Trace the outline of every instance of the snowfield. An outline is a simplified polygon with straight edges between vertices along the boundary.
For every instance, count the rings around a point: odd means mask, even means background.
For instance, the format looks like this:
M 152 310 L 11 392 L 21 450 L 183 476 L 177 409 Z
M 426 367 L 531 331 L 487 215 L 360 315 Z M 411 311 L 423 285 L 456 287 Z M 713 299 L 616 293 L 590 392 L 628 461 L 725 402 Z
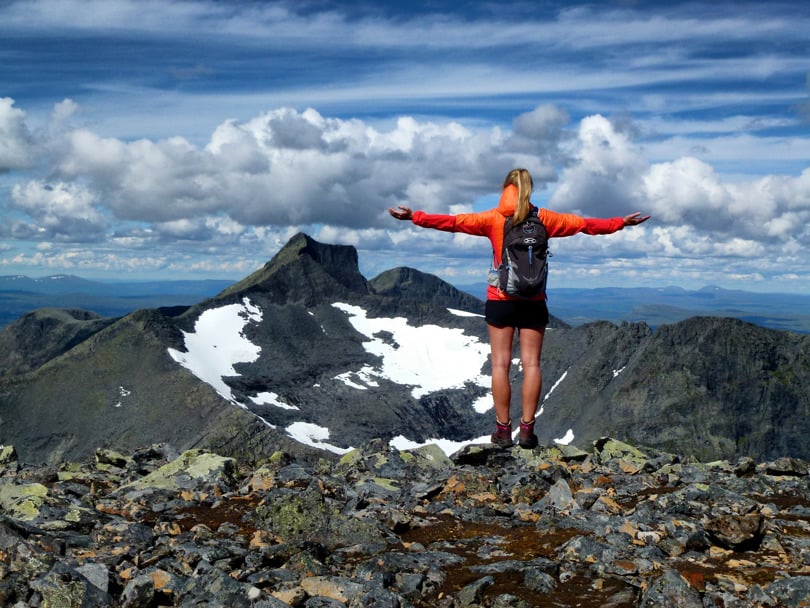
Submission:
M 455 328 L 445 328 L 434 325 L 412 326 L 403 318 L 369 318 L 361 307 L 335 302 L 334 307 L 346 313 L 353 327 L 367 338 L 363 348 L 382 359 L 379 367 L 365 367 L 340 374 L 337 379 L 357 390 L 367 390 L 382 379 L 410 387 L 414 399 L 444 389 L 460 388 L 470 383 L 485 387 L 489 386 L 491 378 L 480 373 L 489 355 L 489 345 Z M 260 323 L 264 312 L 245 297 L 241 304 L 232 304 L 204 311 L 195 323 L 193 332 L 183 332 L 186 353 L 169 347 L 168 354 L 179 364 L 215 389 L 223 398 L 237 406 L 249 410 L 246 404 L 235 399 L 224 378 L 239 375 L 233 366 L 238 363 L 250 363 L 258 359 L 262 349 L 245 338 L 244 329 L 249 323 Z M 309 421 L 302 420 L 286 426 L 285 432 L 295 440 L 307 445 L 341 454 L 351 450 L 329 444 L 330 431 Z M 450 455 L 465 445 L 489 441 L 489 435 L 458 443 L 438 437 L 418 444 L 400 435 L 390 442 L 393 447 L 402 450 L 433 443 Z M 270 405 L 289 410 L 299 410 L 274 392 L 262 392 L 248 398 L 254 403 Z M 485 413 L 492 409 L 492 398 L 489 394 L 472 404 L 476 412 Z M 569 443 L 574 437 L 570 430 L 559 443 Z M 274 426 L 259 417 L 268 426 Z

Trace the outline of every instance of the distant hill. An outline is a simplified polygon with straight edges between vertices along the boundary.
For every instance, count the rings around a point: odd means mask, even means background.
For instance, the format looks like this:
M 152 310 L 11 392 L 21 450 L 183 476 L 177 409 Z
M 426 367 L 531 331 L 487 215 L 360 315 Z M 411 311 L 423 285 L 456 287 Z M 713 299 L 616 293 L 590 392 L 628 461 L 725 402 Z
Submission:
M 91 311 L 103 317 L 120 317 L 139 309 L 169 306 L 191 305 L 206 297 L 211 297 L 230 285 L 232 281 L 218 280 L 145 281 L 141 282 L 101 282 L 88 280 L 72 275 L 62 275 L 34 278 L 21 275 L 0 276 L 0 328 L 38 308 L 62 307 Z
M 549 310 L 568 324 L 575 326 L 597 321 L 624 322 L 644 322 L 653 327 L 680 321 L 697 316 L 711 316 L 737 318 L 764 327 L 810 334 L 810 295 L 775 293 L 763 293 L 738 290 L 728 290 L 713 286 L 707 286 L 697 290 L 686 290 L 679 287 L 669 286 L 658 288 L 549 288 Z M 481 285 L 457 286 L 474 295 L 482 295 Z
M 810 334 L 810 295 L 752 292 L 708 286 L 696 291 L 670 286 L 658 288 L 553 288 L 549 290 L 549 308 L 558 321 L 574 326 L 602 320 L 614 323 L 643 321 L 653 327 L 684 320 L 696 316 L 712 316 L 736 318 L 764 327 Z M 72 275 L 55 275 L 36 279 L 20 275 L 0 276 L 0 328 L 37 308 L 60 307 L 84 309 L 105 317 L 119 317 L 139 309 L 191 305 L 203 298 L 211 297 L 234 285 L 230 280 L 205 280 L 114 282 L 91 281 Z M 415 284 L 406 276 L 398 277 L 395 273 L 420 273 L 414 269 L 392 269 L 375 278 L 377 290 L 385 291 L 389 282 L 410 296 L 415 296 Z M 457 289 L 479 300 L 486 296 L 483 285 L 455 285 Z M 422 286 L 425 298 L 436 289 L 435 285 Z

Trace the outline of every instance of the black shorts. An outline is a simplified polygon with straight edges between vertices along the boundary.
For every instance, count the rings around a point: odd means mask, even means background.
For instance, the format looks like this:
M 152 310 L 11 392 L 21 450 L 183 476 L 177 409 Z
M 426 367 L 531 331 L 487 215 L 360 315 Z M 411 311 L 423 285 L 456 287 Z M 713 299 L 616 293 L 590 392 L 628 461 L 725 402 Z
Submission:
M 485 306 L 485 318 L 487 323 L 496 327 L 507 327 L 541 329 L 546 327 L 549 321 L 549 315 L 546 300 L 487 300 Z

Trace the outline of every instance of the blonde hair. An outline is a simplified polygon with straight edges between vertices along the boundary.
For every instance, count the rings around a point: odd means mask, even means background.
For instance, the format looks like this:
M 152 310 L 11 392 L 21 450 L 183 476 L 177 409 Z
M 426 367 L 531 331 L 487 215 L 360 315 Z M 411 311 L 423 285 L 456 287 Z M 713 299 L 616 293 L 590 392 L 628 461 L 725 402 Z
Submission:
M 503 184 L 503 189 L 510 185 L 515 185 L 518 190 L 518 199 L 516 208 L 513 217 L 513 223 L 518 224 L 524 221 L 528 216 L 531 208 L 530 197 L 533 187 L 533 180 L 528 170 L 519 168 L 510 171 L 507 175 Z

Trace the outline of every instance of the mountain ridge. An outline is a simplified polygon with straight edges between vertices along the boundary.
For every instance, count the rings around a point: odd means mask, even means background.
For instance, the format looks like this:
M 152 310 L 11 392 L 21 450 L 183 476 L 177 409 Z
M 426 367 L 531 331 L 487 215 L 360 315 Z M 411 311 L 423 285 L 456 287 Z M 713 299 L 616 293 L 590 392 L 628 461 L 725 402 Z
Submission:
M 604 320 L 614 323 L 643 321 L 654 327 L 679 321 L 696 316 L 720 316 L 736 318 L 765 327 L 807 334 L 810 330 L 810 296 L 805 294 L 731 290 L 709 285 L 692 291 L 678 286 L 644 288 L 622 287 L 583 288 L 552 287 L 549 291 L 551 313 L 560 321 L 574 326 Z M 120 317 L 139 309 L 195 305 L 205 298 L 212 298 L 234 286 L 234 280 L 120 281 L 105 283 L 75 277 L 78 282 L 71 282 L 72 275 L 60 275 L 35 279 L 21 275 L 0 276 L 0 329 L 32 310 L 50 307 L 64 307 L 88 310 L 105 317 Z M 477 299 L 486 297 L 482 284 L 453 286 Z M 27 281 L 26 291 L 18 289 L 20 281 Z
M 343 451 L 377 437 L 404 444 L 486 442 L 492 425 L 486 326 L 480 316 L 482 302 L 431 275 L 407 268 L 389 270 L 368 281 L 359 273 L 355 248 L 322 244 L 301 233 L 262 268 L 218 294 L 192 305 L 138 310 L 76 338 L 76 316 L 50 313 L 64 327 L 38 342 L 24 323 L 0 331 L 0 343 L 16 345 L 0 359 L 0 442 L 15 444 L 24 458 L 35 462 L 82 458 L 102 446 L 128 450 L 168 440 L 180 450 L 200 446 L 249 461 L 281 445 L 313 458 Z M 579 442 L 610 434 L 652 447 L 661 446 L 700 458 L 810 456 L 807 435 L 810 338 L 729 319 L 699 318 L 653 329 L 645 323 L 592 323 L 577 327 L 554 323 L 546 334 L 543 362 L 545 382 L 537 432 L 548 444 L 569 435 Z M 19 368 L 20 359 L 33 361 L 28 369 Z M 728 416 L 752 419 L 747 426 Z M 520 411 L 516 389 L 512 412 Z

